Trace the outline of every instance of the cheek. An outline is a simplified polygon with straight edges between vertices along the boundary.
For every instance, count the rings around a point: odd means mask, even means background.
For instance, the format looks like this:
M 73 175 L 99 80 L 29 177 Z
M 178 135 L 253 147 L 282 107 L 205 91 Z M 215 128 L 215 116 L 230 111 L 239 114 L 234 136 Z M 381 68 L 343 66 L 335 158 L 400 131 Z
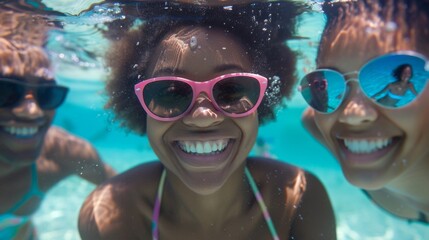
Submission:
M 0 122 L 3 121 L 7 121 L 13 117 L 13 113 L 11 111 L 4 109 L 0 109 Z
M 390 113 L 385 114 L 388 115 L 396 125 L 402 129 L 408 137 L 414 137 L 417 135 L 426 135 L 429 131 L 428 122 L 429 124 L 429 97 L 425 97 L 420 99 L 411 105 L 400 110 Z
M 257 114 L 253 114 L 252 116 L 244 117 L 245 118 L 240 118 L 235 121 L 237 125 L 241 129 L 243 136 L 243 145 L 245 148 L 247 152 L 248 149 L 249 153 L 251 149 L 256 140 L 257 135 L 258 133 L 259 123 Z
M 154 119 L 148 116 L 147 121 L 147 135 L 148 139 L 154 150 L 160 148 L 165 144 L 161 143 L 163 142 L 163 138 L 168 129 L 170 128 L 171 124 L 170 122 L 161 122 Z
M 429 124 L 429 86 L 425 86 L 423 90 L 415 100 L 409 105 L 403 108 L 396 111 L 392 111 L 391 113 L 387 113 L 394 122 L 400 126 L 405 129 L 416 129 L 416 131 L 429 131 L 428 122 Z
M 50 122 L 52 122 L 55 116 L 56 112 L 57 111 L 51 110 L 53 111 L 46 111 L 45 113 Z

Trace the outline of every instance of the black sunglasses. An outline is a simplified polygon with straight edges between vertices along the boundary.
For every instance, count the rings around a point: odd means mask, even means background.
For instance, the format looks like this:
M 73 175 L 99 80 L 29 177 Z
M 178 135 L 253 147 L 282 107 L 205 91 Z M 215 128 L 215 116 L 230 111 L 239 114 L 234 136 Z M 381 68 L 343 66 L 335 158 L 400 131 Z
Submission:
M 34 96 L 40 108 L 46 110 L 50 110 L 55 109 L 61 105 L 64 101 L 67 95 L 69 89 L 67 87 L 56 85 L 53 80 L 52 83 L 34 84 L 25 83 L 11 78 L 0 77 L 0 108 L 12 108 L 18 106 L 19 104 L 24 98 L 26 94 L 30 89 L 34 91 Z

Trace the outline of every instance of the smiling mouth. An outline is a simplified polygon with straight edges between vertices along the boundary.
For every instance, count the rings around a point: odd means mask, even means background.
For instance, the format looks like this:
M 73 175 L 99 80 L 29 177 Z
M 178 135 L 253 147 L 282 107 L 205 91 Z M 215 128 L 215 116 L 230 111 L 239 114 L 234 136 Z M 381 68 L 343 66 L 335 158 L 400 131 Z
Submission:
M 203 171 L 216 171 L 223 168 L 231 159 L 231 153 L 233 152 L 235 140 L 227 138 L 222 139 L 202 140 L 182 140 L 176 141 L 175 147 L 177 156 L 179 157 L 181 163 L 186 169 L 194 171 L 194 170 Z
M 188 154 L 199 155 L 210 155 L 222 153 L 226 148 L 228 146 L 229 140 L 230 139 L 220 139 L 220 140 L 198 141 L 178 141 L 178 145 L 180 149 L 184 152 Z
M 2 128 L 4 131 L 5 132 L 16 137 L 23 138 L 28 138 L 32 137 L 38 133 L 39 131 L 39 127 L 23 127 L 7 126 L 2 127 Z
M 393 140 L 393 138 L 384 138 L 368 140 L 364 139 L 354 139 L 348 138 L 350 139 L 343 139 L 342 141 L 347 150 L 354 154 L 368 154 L 383 150 L 383 149 L 387 148 L 392 144 Z

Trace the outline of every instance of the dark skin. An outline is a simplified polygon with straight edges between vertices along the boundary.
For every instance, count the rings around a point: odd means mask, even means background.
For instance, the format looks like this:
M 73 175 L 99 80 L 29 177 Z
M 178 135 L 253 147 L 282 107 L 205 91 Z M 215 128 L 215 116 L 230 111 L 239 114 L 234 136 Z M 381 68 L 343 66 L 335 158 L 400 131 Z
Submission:
M 319 180 L 309 173 L 287 164 L 269 159 L 249 158 L 248 155 L 256 140 L 258 128 L 258 113 L 254 112 L 244 117 L 229 117 L 215 108 L 206 94 L 203 92 L 198 95 L 189 112 L 176 121 L 160 121 L 150 117 L 147 121 L 148 137 L 152 147 L 161 162 L 143 164 L 116 177 L 104 184 L 89 196 L 82 208 L 79 218 L 79 231 L 83 239 L 148 239 L 152 238 L 151 225 L 154 203 L 162 171 L 165 167 L 166 173 L 159 222 L 160 239 L 272 239 L 260 207 L 243 172 L 246 165 L 255 180 L 281 239 L 336 239 L 334 214 L 327 193 Z M 216 76 L 236 72 L 250 72 L 252 64 L 240 41 L 232 35 L 221 30 L 202 27 L 185 26 L 175 29 L 175 33 L 164 36 L 149 64 L 148 75 L 153 76 L 167 75 L 167 70 L 173 70 L 183 77 L 201 82 Z M 190 143 L 203 142 L 210 150 L 215 141 L 226 141 L 225 146 L 222 151 L 213 150 L 209 153 L 189 154 L 177 147 L 178 143 L 185 145 Z M 202 47 L 195 50 L 187 48 L 186 44 L 193 35 Z
M 47 192 L 51 188 L 57 183 L 67 177 L 73 175 L 77 175 L 90 182 L 98 185 L 108 178 L 115 175 L 114 171 L 110 166 L 103 164 L 95 149 L 86 141 L 74 136 L 60 128 L 56 127 L 51 127 L 46 135 L 42 153 L 35 161 L 38 173 L 39 187 L 43 192 Z M 31 183 L 31 167 L 33 163 L 26 166 L 17 167 L 0 177 L 0 186 L 1 192 L 6 193 L 0 196 L 0 212 L 4 212 L 17 203 L 28 190 Z M 34 213 L 42 199 L 35 198 L 14 212 L 17 215 L 29 215 Z
M 11 213 L 18 216 L 29 216 L 37 210 L 42 200 L 37 196 L 30 199 L 25 204 L 10 212 L 13 207 L 19 202 L 30 189 L 32 178 L 32 167 L 36 163 L 38 186 L 42 192 L 46 192 L 59 182 L 69 176 L 76 175 L 94 184 L 99 184 L 108 178 L 115 175 L 115 171 L 109 166 L 103 163 L 95 148 L 87 141 L 71 134 L 60 128 L 51 126 L 56 110 L 44 110 L 39 106 L 33 90 L 28 88 L 24 98 L 16 106 L 0 108 L 0 193 L 0 213 Z M 19 77 L 21 82 L 35 84 L 53 83 L 52 79 L 32 75 L 30 72 L 20 76 L 17 66 L 14 73 L 9 78 Z M 20 228 L 16 239 L 28 239 L 34 227 L 29 222 Z
M 95 148 L 88 142 L 67 132 L 60 128 L 51 126 L 51 122 L 55 111 L 46 111 L 40 108 L 34 98 L 33 93 L 29 92 L 21 103 L 12 109 L 6 108 L 0 108 L 0 123 L 2 130 L 0 137 L 0 191 L 5 194 L 0 195 L 0 213 L 8 211 L 19 202 L 30 189 L 32 178 L 32 166 L 36 164 L 38 179 L 38 188 L 45 193 L 57 183 L 69 176 L 76 175 L 94 184 L 99 184 L 108 178 L 115 175 L 115 171 L 109 166 L 103 163 Z M 43 199 L 33 197 L 12 213 L 18 216 L 29 216 L 37 210 Z M 18 129 L 33 128 L 37 126 L 38 133 L 23 140 L 4 130 L 6 127 Z M 33 228 L 30 222 L 21 228 L 16 239 L 27 239 Z
M 41 85 L 56 85 L 54 79 L 49 58 L 43 47 L 46 39 L 46 34 L 49 29 L 46 21 L 35 14 L 30 15 L 11 11 L 1 10 L 0 15 L 2 22 L 0 26 L 0 80 L 4 86 L 12 86 L 8 92 L 10 98 L 1 98 L 0 115 L 0 203 L 1 228 L 0 238 L 9 232 L 14 232 L 13 240 L 28 239 L 33 239 L 34 227 L 30 217 L 37 211 L 43 199 L 41 195 L 35 194 L 26 195 L 31 191 L 39 189 L 43 195 L 58 183 L 69 176 L 75 175 L 95 184 L 99 184 L 116 173 L 110 166 L 103 163 L 96 149 L 88 142 L 58 127 L 51 126 L 55 113 L 55 109 L 45 109 L 41 107 L 39 100 L 43 91 L 37 91 Z M 36 188 L 30 189 L 33 185 L 35 177 L 37 179 Z M 28 201 L 19 202 L 29 196 Z M 34 168 L 37 172 L 37 177 L 33 172 Z
M 418 97 L 410 104 L 401 108 L 393 109 L 381 107 L 363 93 L 358 83 L 351 82 L 348 86 L 347 96 L 337 110 L 328 114 L 322 114 L 311 108 L 306 109 L 302 117 L 303 125 L 313 137 L 330 150 L 341 166 L 343 173 L 349 182 L 359 188 L 364 190 L 371 199 L 377 206 L 396 217 L 408 220 L 425 222 L 429 213 L 429 193 L 427 189 L 429 163 L 427 118 L 428 114 L 429 90 L 427 86 L 420 91 Z M 418 7 L 411 4 L 423 3 L 425 1 L 410 1 L 408 9 L 414 9 L 412 16 L 426 16 L 418 21 L 413 22 L 406 27 L 387 32 L 382 31 L 366 32 L 361 30 L 372 23 L 365 16 L 371 12 L 366 11 L 352 16 L 348 21 L 355 21 L 361 25 L 356 24 L 351 28 L 338 25 L 341 21 L 331 23 L 326 26 L 336 30 L 322 38 L 318 55 L 318 68 L 332 68 L 344 73 L 355 71 L 359 69 L 372 59 L 392 52 L 413 51 L 423 55 L 427 58 L 429 51 L 426 47 L 427 32 L 419 30 L 427 23 L 427 7 Z M 366 146 L 372 147 L 371 142 L 385 140 L 390 142 L 368 153 L 357 152 L 353 146 L 347 145 L 345 140 L 349 141 L 370 143 Z M 389 41 L 398 36 L 403 36 L 409 29 L 413 29 L 413 41 L 402 42 Z M 407 84 L 410 77 L 410 68 L 408 73 L 399 75 L 403 82 L 396 82 Z M 400 22 L 407 17 L 401 15 L 388 21 Z M 402 1 L 393 1 L 398 5 Z M 378 13 L 370 13 L 375 15 L 379 18 Z M 356 10 L 351 6 L 351 12 Z M 377 4 L 377 0 L 370 3 Z M 387 22 L 387 18 L 382 21 Z
M 293 235 L 295 239 L 335 239 L 335 228 L 330 224 L 334 221 L 332 207 L 315 207 L 329 205 L 329 200 L 319 181 L 313 175 L 306 173 L 299 169 L 273 160 L 260 158 L 247 159 L 247 165 L 253 176 L 261 192 L 281 239 L 287 239 Z M 79 227 L 82 239 L 151 239 L 151 219 L 157 187 L 163 167 L 159 162 L 143 164 L 119 176 L 108 181 L 90 195 L 81 211 Z M 194 224 L 201 224 L 191 222 L 178 224 L 180 208 L 175 198 L 169 195 L 170 191 L 165 189 L 162 205 L 160 223 L 161 237 L 167 239 L 271 239 L 260 208 L 251 193 L 249 204 L 244 207 L 245 214 L 223 219 L 226 225 L 215 226 L 210 228 L 203 227 L 196 229 Z M 294 193 L 302 191 L 301 186 L 305 185 L 306 181 L 306 192 L 299 201 L 294 198 Z M 325 232 L 325 238 L 319 236 L 317 228 L 322 232 L 329 228 L 331 232 Z M 288 207 L 292 203 L 299 207 L 295 210 Z M 321 221 L 314 216 L 328 216 Z M 258 229 L 255 231 L 237 231 L 241 229 Z M 317 229 L 309 232 L 307 226 Z

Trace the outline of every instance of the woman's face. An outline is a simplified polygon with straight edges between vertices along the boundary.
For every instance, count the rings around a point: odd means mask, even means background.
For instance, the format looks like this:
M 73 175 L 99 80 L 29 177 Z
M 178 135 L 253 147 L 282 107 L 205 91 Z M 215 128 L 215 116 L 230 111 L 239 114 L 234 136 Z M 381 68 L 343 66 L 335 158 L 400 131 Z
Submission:
M 243 164 L 255 141 L 258 127 L 257 113 L 241 118 L 233 118 L 225 116 L 215 108 L 206 94 L 201 93 L 193 104 L 191 111 L 179 120 L 168 122 L 164 122 L 148 117 L 147 124 L 147 134 L 152 147 L 159 158 L 169 171 L 173 172 L 187 187 L 199 194 L 210 194 L 221 188 L 230 176 Z M 174 34 L 168 34 L 156 49 L 150 62 L 147 76 L 178 76 L 200 82 L 206 81 L 227 73 L 242 72 L 251 72 L 251 62 L 242 45 L 237 39 L 219 30 L 209 29 L 199 27 L 179 28 Z M 187 153 L 194 147 L 198 153 Z
M 25 97 L 15 106 L 10 108 L 0 108 L 0 172 L 7 171 L 12 168 L 27 165 L 35 162 L 41 151 L 46 133 L 50 126 L 54 116 L 54 110 L 45 110 L 41 109 L 35 97 L 35 93 L 30 89 L 26 89 Z M 20 81 L 33 84 L 44 83 L 51 80 L 29 76 L 22 76 Z
M 410 80 L 412 73 L 412 71 L 410 67 L 405 67 L 401 73 L 401 77 L 400 75 L 401 79 L 400 80 L 404 82 L 408 82 Z
M 417 99 L 408 106 L 398 109 L 386 109 L 375 104 L 363 94 L 357 82 L 349 82 L 347 94 L 341 106 L 335 112 L 328 114 L 315 113 L 315 121 L 328 147 L 339 161 L 345 176 L 352 184 L 365 189 L 378 189 L 400 183 L 400 178 L 410 176 L 425 162 L 429 152 L 429 86 L 425 88 Z M 368 60 L 388 52 L 362 51 L 358 42 L 350 42 L 346 49 L 338 48 L 328 56 L 324 56 L 319 63 L 319 67 L 336 69 L 341 72 L 345 73 L 359 70 Z M 420 49 L 397 49 L 401 50 L 412 50 L 418 53 Z M 428 58 L 429 52 L 420 52 Z M 354 52 L 364 54 L 350 54 Z

